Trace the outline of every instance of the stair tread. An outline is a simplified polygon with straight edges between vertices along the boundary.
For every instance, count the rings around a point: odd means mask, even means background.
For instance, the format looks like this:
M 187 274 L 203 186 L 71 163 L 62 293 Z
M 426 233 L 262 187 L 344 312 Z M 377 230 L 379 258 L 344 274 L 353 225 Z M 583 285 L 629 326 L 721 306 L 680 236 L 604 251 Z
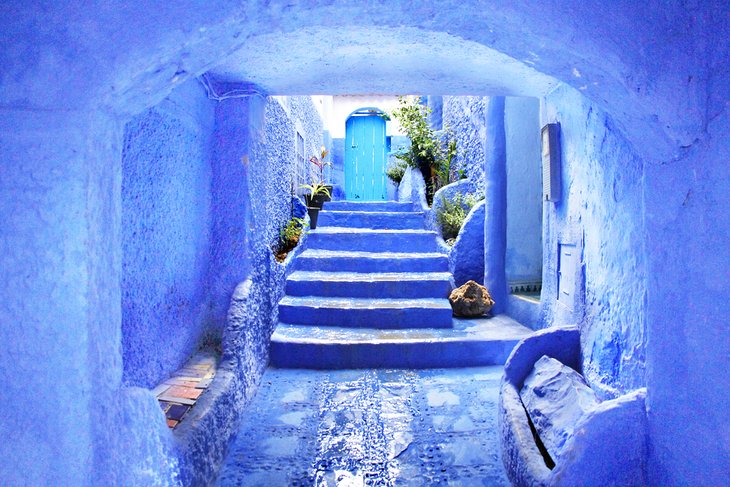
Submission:
M 490 318 L 466 319 L 453 318 L 453 328 L 426 328 L 396 329 L 350 328 L 326 326 L 299 325 L 279 323 L 272 336 L 272 341 L 294 343 L 329 344 L 369 344 L 443 342 L 482 341 L 517 341 L 530 335 L 532 331 L 506 315 L 498 315 Z
M 426 235 L 436 235 L 436 232 L 430 230 L 420 229 L 380 229 L 351 227 L 340 227 L 326 226 L 324 227 L 319 227 L 314 230 L 310 230 L 310 233 L 329 234 L 355 233 L 362 234 L 368 233 L 379 234 L 403 234 Z
M 379 252 L 357 251 L 337 250 L 315 249 L 307 249 L 300 254 L 297 258 L 340 258 L 345 257 L 375 259 L 410 259 L 415 258 L 422 259 L 437 258 L 441 257 L 446 258 L 446 254 L 439 252 Z
M 406 299 L 386 298 L 356 298 L 334 297 L 308 296 L 301 297 L 288 295 L 281 298 L 280 305 L 291 306 L 303 306 L 319 308 L 348 309 L 421 309 L 425 308 L 438 309 L 451 309 L 449 301 L 445 298 L 410 298 Z
M 409 281 L 413 282 L 428 281 L 448 281 L 452 275 L 448 272 L 339 272 L 317 271 L 294 271 L 287 280 L 304 281 L 356 282 L 400 281 Z
M 328 210 L 324 208 L 320 211 L 320 215 L 326 213 L 336 215 L 384 215 L 398 217 L 408 216 L 412 215 L 419 216 L 423 216 L 425 212 L 419 211 L 400 212 L 394 211 L 375 211 L 355 210 L 351 211 L 345 210 Z

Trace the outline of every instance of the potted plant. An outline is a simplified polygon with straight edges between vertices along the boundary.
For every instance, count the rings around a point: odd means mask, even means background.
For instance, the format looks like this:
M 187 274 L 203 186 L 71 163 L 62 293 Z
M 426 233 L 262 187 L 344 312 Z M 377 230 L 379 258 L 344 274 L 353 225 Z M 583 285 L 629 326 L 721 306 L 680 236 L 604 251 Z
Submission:
M 330 201 L 332 192 L 332 184 L 324 184 L 324 167 L 333 165 L 330 161 L 325 161 L 326 156 L 329 154 L 329 150 L 327 150 L 325 146 L 321 146 L 319 155 L 315 155 L 310 158 L 310 162 L 315 165 L 318 169 L 319 173 L 319 179 L 321 183 L 327 190 L 327 192 L 324 201 Z
M 323 182 L 313 182 L 309 185 L 300 185 L 300 188 L 309 190 L 309 193 L 305 194 L 305 200 L 307 207 L 314 207 L 321 209 L 324 203 L 331 195 L 330 191 Z
M 309 193 L 305 194 L 305 198 L 307 206 L 307 210 L 310 218 L 310 229 L 316 229 L 318 217 L 318 214 L 324 203 L 326 198 L 330 196 L 330 192 L 329 191 L 322 182 L 314 182 L 310 185 L 301 185 L 300 188 L 308 189 Z

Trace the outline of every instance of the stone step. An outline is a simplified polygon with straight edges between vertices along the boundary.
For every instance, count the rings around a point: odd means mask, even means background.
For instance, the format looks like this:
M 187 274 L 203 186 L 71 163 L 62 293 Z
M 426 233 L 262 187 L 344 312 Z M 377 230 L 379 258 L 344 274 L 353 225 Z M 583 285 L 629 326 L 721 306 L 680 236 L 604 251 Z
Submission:
M 424 216 L 423 212 L 403 212 L 381 211 L 333 211 L 325 209 L 319 213 L 318 223 L 318 227 L 338 227 L 361 228 L 384 229 L 424 229 Z
M 312 297 L 284 296 L 279 303 L 279 318 L 281 322 L 299 325 L 324 326 L 335 326 L 351 328 L 397 329 L 412 328 L 449 328 L 452 323 L 452 310 L 448 299 L 391 299 Z
M 369 272 L 365 273 L 355 272 L 325 272 L 295 271 L 287 278 L 286 287 L 286 294 L 290 296 L 313 296 L 346 297 L 406 299 L 411 298 L 442 298 L 447 297 L 452 288 L 450 273 L 446 272 L 425 273 L 421 272 L 397 272 L 385 273 Z
M 271 365 L 276 367 L 322 369 L 373 368 L 430 368 L 463 367 L 504 364 L 507 358 L 518 341 L 531 334 L 531 330 L 504 315 L 491 318 L 465 320 L 453 319 L 453 328 L 443 329 L 392 330 L 339 328 L 319 326 L 300 326 L 280 323 L 272 335 L 270 354 Z
M 308 249 L 301 253 L 294 262 L 294 268 L 298 270 L 332 272 L 340 271 L 347 272 L 448 272 L 449 268 L 448 256 L 439 252 L 424 253 L 375 252 L 359 251 L 337 251 Z
M 327 211 L 372 211 L 395 212 L 409 212 L 413 211 L 413 204 L 409 202 L 383 201 L 366 201 L 362 202 L 356 201 L 347 201 L 342 200 L 338 201 L 330 201 L 325 203 L 323 209 Z
M 424 230 L 392 230 L 337 227 L 322 227 L 310 231 L 307 240 L 307 247 L 311 249 L 332 250 L 393 252 L 437 252 L 436 232 Z

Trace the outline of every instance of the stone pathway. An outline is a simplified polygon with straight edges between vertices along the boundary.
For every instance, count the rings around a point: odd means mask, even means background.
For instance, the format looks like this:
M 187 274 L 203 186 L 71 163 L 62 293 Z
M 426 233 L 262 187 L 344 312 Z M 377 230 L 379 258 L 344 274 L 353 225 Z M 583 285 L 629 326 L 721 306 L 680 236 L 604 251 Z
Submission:
M 219 476 L 218 486 L 392 486 L 448 485 L 453 486 L 509 486 L 501 461 L 497 425 L 497 403 L 502 366 L 472 368 L 416 370 L 382 370 L 373 369 L 326 371 L 269 369 L 263 377 L 261 387 L 246 413 L 236 439 L 232 444 Z

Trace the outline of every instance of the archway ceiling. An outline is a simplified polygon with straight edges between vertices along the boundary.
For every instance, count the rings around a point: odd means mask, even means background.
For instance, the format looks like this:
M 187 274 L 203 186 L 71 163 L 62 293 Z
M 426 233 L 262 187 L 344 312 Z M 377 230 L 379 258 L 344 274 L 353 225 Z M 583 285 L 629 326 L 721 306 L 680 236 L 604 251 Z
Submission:
M 369 71 L 354 61 L 376 53 L 378 69 L 397 74 L 409 48 L 417 52 L 408 91 L 461 94 L 486 94 L 499 89 L 504 94 L 539 94 L 545 90 L 545 77 L 523 71 L 527 66 L 572 86 L 608 112 L 615 123 L 645 158 L 664 161 L 679 156 L 682 148 L 703 137 L 707 120 L 725 108 L 723 100 L 708 103 L 707 87 L 722 77 L 724 63 L 708 63 L 710 48 L 723 35 L 696 37 L 698 31 L 711 31 L 711 9 L 698 14 L 679 2 L 628 2 L 619 3 L 596 0 L 535 1 L 463 0 L 448 2 L 403 2 L 392 0 L 315 0 L 304 2 L 269 0 L 228 0 L 157 2 L 111 0 L 84 5 L 32 1 L 7 3 L 0 8 L 0 37 L 5 48 L 0 50 L 0 107 L 29 110 L 82 110 L 103 107 L 126 117 L 158 102 L 181 82 L 215 68 L 220 74 L 259 82 L 273 90 L 290 76 L 288 92 L 330 93 L 353 92 L 403 92 L 405 76 L 369 78 L 366 90 L 356 88 Z M 297 66 L 294 56 L 267 56 L 281 65 L 265 68 L 267 51 L 254 52 L 263 46 L 277 47 L 276 38 L 293 40 L 298 37 L 316 57 Z M 346 45 L 344 39 L 301 36 L 305 28 L 312 32 L 337 31 L 356 33 L 362 44 L 378 48 L 374 51 Z M 322 64 L 333 45 L 346 69 Z M 390 54 L 383 35 L 391 40 L 409 32 L 417 38 L 401 40 Z M 524 67 L 497 62 L 500 57 L 483 49 L 502 52 Z M 447 52 L 439 41 L 449 42 L 468 52 Z M 433 49 L 438 62 L 428 61 L 425 49 Z M 501 75 L 490 73 L 489 64 L 499 67 Z M 517 88 L 516 80 L 533 86 Z M 721 1 L 714 10 L 724 14 Z
M 534 69 L 529 65 L 483 45 L 441 32 L 428 32 L 413 28 L 353 28 L 346 29 L 304 29 L 284 34 L 256 36 L 249 39 L 245 46 L 210 71 L 218 80 L 229 82 L 244 81 L 257 85 L 270 94 L 401 94 L 405 93 L 479 95 L 542 96 L 552 90 L 559 81 Z

